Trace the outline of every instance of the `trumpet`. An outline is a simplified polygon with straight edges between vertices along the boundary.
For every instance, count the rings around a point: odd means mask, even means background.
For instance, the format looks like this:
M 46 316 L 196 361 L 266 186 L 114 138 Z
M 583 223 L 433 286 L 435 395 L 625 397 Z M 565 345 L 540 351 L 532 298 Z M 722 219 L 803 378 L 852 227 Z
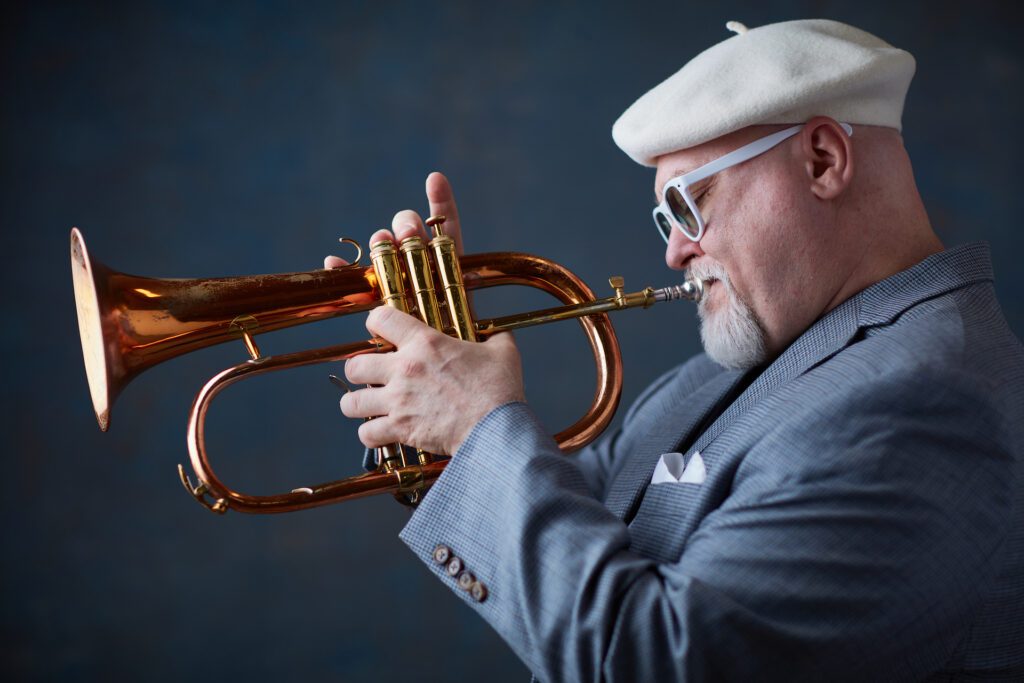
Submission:
M 358 250 L 354 263 L 340 268 L 291 273 L 203 279 L 157 279 L 117 272 L 90 258 L 82 234 L 76 227 L 71 230 L 71 265 L 83 355 L 91 398 L 100 430 L 108 430 L 112 405 L 123 388 L 142 371 L 181 355 L 216 344 L 241 340 L 250 358 L 209 378 L 194 399 L 187 425 L 188 450 L 196 484 L 178 464 L 180 482 L 196 500 L 213 512 L 277 513 L 295 511 L 386 492 L 405 504 L 415 505 L 442 472 L 448 460 L 420 451 L 411 454 L 399 443 L 378 449 L 375 471 L 272 495 L 254 496 L 232 490 L 216 476 L 207 453 L 204 436 L 206 415 L 212 400 L 226 387 L 251 376 L 314 364 L 336 362 L 362 354 L 394 351 L 393 345 L 379 338 L 278 355 L 263 355 L 253 338 L 259 334 L 388 305 L 418 316 L 425 324 L 466 341 L 482 341 L 496 333 L 567 319 L 576 319 L 585 333 L 595 360 L 597 385 L 590 409 L 575 423 L 553 436 L 563 452 L 573 452 L 596 439 L 612 419 L 622 392 L 621 350 L 607 313 L 674 300 L 699 301 L 704 291 L 701 280 L 688 280 L 681 285 L 626 294 L 621 276 L 608 279 L 614 294 L 600 299 L 573 273 L 553 261 L 528 254 L 505 252 L 459 256 L 453 239 L 444 232 L 444 216 L 435 216 L 426 221 L 435 236 L 427 242 L 415 236 L 396 244 L 385 240 L 371 245 L 369 266 L 359 265 L 364 251 L 355 240 L 341 239 Z M 539 289 L 559 300 L 560 306 L 485 320 L 474 320 L 467 291 L 512 283 Z

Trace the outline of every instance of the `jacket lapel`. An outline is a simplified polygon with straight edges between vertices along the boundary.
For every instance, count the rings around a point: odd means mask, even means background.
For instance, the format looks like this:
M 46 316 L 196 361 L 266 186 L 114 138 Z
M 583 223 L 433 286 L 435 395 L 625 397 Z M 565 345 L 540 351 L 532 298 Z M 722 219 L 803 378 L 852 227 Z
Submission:
M 922 301 L 961 287 L 993 280 L 987 243 L 975 243 L 934 254 L 912 267 L 875 284 L 846 300 L 815 323 L 788 348 L 751 385 L 697 440 L 691 450 L 701 451 L 710 474 L 715 454 L 703 452 L 721 433 L 752 406 L 777 388 L 798 377 L 831 357 L 850 344 L 862 328 L 890 323 L 903 312 Z
M 831 311 L 813 325 L 777 358 L 719 417 L 695 442 L 692 450 L 703 451 L 731 424 L 752 406 L 777 388 L 801 375 L 845 348 L 855 336 L 858 330 L 859 297 L 853 297 Z M 705 456 L 705 466 L 712 465 Z
M 661 454 L 671 451 L 691 433 L 744 376 L 743 371 L 722 371 L 705 383 L 696 387 L 685 381 L 674 382 L 660 399 L 660 410 L 653 406 L 649 409 L 659 417 L 653 421 L 645 436 L 638 442 L 637 449 L 614 480 L 606 500 L 606 506 L 620 518 L 624 519 L 634 508 L 651 476 Z

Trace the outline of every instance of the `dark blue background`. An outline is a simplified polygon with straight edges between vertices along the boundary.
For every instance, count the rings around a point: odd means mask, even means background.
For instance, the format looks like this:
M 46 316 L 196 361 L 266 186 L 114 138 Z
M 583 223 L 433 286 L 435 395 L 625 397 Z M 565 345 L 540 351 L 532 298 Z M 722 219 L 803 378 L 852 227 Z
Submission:
M 565 263 L 601 291 L 608 275 L 623 274 L 631 287 L 674 282 L 649 219 L 652 173 L 631 163 L 610 141 L 610 124 L 633 100 L 702 49 L 728 36 L 723 23 L 732 18 L 753 25 L 821 15 L 853 23 L 915 54 L 919 65 L 904 114 L 905 137 L 932 220 L 947 245 L 983 238 L 992 242 L 1000 299 L 1016 334 L 1024 332 L 1024 275 L 1020 270 L 1022 51 L 1018 18 L 1010 2 L 674 2 L 652 3 L 315 3 L 17 4 L 2 11 L 0 117 L 4 381 L 2 507 L 2 669 L 3 677 L 180 680 L 190 675 L 268 680 L 315 676 L 335 680 L 524 680 L 526 670 L 488 627 L 429 575 L 395 537 L 409 513 L 385 498 L 284 516 L 209 515 L 179 489 L 174 464 L 184 460 L 184 421 L 191 398 L 207 375 L 245 358 L 241 343 L 203 351 L 149 371 L 128 388 L 114 411 L 111 433 L 96 429 L 81 363 L 67 255 L 69 227 L 80 226 L 94 257 L 120 270 L 161 277 L 247 274 L 312 269 L 343 234 L 363 239 L 403 207 L 425 209 L 421 185 L 429 170 L 444 169 L 456 187 L 470 251 L 529 250 Z M 248 492 L 267 493 L 355 472 L 361 449 L 336 407 L 337 392 L 318 369 L 256 381 L 230 391 L 212 411 L 210 443 L 225 481 Z M 579 334 L 571 325 L 519 334 L 530 399 L 553 430 L 573 420 L 590 399 L 592 370 Z M 624 401 L 629 402 L 656 375 L 699 349 L 691 306 L 623 313 L 618 320 L 627 372 Z M 362 320 L 345 320 L 262 337 L 268 353 L 364 337 Z M 483 312 L 547 303 L 537 296 L 481 296 Z

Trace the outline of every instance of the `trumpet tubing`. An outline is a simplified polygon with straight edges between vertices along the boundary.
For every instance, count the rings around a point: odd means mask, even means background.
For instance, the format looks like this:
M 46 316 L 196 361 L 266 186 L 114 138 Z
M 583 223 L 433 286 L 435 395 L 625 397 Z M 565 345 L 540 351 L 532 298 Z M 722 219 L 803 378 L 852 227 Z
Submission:
M 205 448 L 205 420 L 209 404 L 221 390 L 250 376 L 318 363 L 336 362 L 361 354 L 393 351 L 392 344 L 377 338 L 323 348 L 270 356 L 262 355 L 253 337 L 262 333 L 389 305 L 417 315 L 428 325 L 465 340 L 483 340 L 497 332 L 573 318 L 582 326 L 595 360 L 597 384 L 591 406 L 583 417 L 554 436 L 563 452 L 573 451 L 596 439 L 611 420 L 621 395 L 622 365 L 618 343 L 607 312 L 678 299 L 699 300 L 703 290 L 701 281 L 689 281 L 680 286 L 625 294 L 621 277 L 609 279 L 615 294 L 599 300 L 579 278 L 560 265 L 541 257 L 511 252 L 457 256 L 453 240 L 443 232 L 443 216 L 428 220 L 436 235 L 425 245 L 420 237 L 405 240 L 397 247 L 389 241 L 372 245 L 370 268 L 355 263 L 342 268 L 296 273 L 201 279 L 156 279 L 123 274 L 91 260 L 79 229 L 71 231 L 71 261 L 82 346 L 92 402 L 101 430 L 109 429 L 111 407 L 121 390 L 138 374 L 164 361 L 212 345 L 241 339 L 250 358 L 215 375 L 198 391 L 188 420 L 187 437 L 190 460 L 198 482 L 194 484 L 179 464 L 181 482 L 198 501 L 215 512 L 277 513 L 309 508 L 378 493 L 390 493 L 403 502 L 414 505 L 443 470 L 447 462 L 422 451 L 411 461 L 397 443 L 380 451 L 377 471 L 268 496 L 252 496 L 232 490 L 216 476 Z M 562 306 L 482 321 L 474 321 L 466 291 L 509 284 L 533 287 L 553 295 Z

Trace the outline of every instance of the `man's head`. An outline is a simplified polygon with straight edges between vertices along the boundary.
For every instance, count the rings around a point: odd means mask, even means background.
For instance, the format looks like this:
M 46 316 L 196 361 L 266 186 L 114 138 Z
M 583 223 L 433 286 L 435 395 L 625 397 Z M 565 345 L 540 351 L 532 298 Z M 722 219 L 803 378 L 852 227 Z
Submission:
M 700 242 L 691 241 L 679 229 L 672 230 L 666 252 L 667 263 L 710 282 L 699 309 L 704 346 L 712 358 L 727 367 L 751 367 L 776 356 L 819 317 L 861 289 L 908 266 L 938 248 L 914 185 L 912 171 L 898 130 L 903 98 L 913 70 L 913 59 L 868 34 L 834 22 L 814 21 L 772 25 L 735 37 L 707 51 L 633 105 L 616 124 L 615 140 L 639 162 L 656 166 L 655 195 L 660 203 L 666 182 L 760 138 L 798 123 L 801 131 L 765 153 L 699 181 L 689 189 L 706 224 Z M 701 122 L 706 113 L 688 111 L 693 99 L 708 98 L 708 93 L 687 95 L 701 81 L 715 101 L 725 101 L 720 89 L 733 93 L 730 113 Z M 766 97 L 783 102 L 790 110 L 764 116 L 764 124 L 756 123 Z M 742 69 L 753 56 L 759 82 L 748 87 Z M 790 42 L 815 42 L 819 53 L 795 54 Z M 806 111 L 830 112 L 836 116 L 806 115 Z M 854 124 L 850 137 L 839 123 Z M 686 71 L 698 62 L 697 77 Z M 764 84 L 769 75 L 781 82 Z M 753 118 L 754 125 L 736 124 Z

